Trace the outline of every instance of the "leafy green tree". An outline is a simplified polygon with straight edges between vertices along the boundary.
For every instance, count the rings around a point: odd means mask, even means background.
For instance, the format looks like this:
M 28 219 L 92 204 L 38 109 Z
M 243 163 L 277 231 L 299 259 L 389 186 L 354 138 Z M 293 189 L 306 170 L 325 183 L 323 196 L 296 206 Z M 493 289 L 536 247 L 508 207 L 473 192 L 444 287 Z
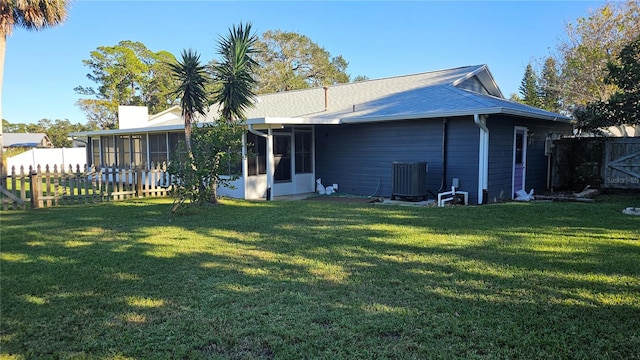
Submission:
M 113 46 L 101 46 L 90 53 L 90 58 L 83 60 L 83 64 L 89 67 L 91 71 L 86 77 L 97 84 L 96 88 L 79 86 L 74 89 L 78 94 L 90 97 L 80 99 L 77 104 L 90 120 L 97 121 L 102 128 L 117 128 L 117 109 L 119 105 L 128 105 L 147 106 L 150 113 L 157 113 L 175 104 L 175 98 L 171 93 L 175 86 L 168 63 L 175 62 L 175 57 L 166 51 L 152 52 L 143 43 L 124 40 Z
M 531 64 L 528 64 L 525 70 L 525 72 L 519 88 L 520 95 L 522 96 L 522 103 L 524 103 L 531 106 L 538 107 L 540 106 L 540 99 L 538 91 L 538 86 L 536 73 L 535 73 Z
M 232 182 L 238 178 L 238 174 L 233 168 L 229 168 L 226 164 L 239 164 L 242 156 L 242 138 L 244 129 L 236 123 L 231 123 L 221 119 L 213 123 L 204 123 L 194 127 L 192 134 L 192 152 L 191 156 L 184 151 L 178 151 L 172 156 L 172 160 L 168 165 L 167 170 L 172 178 L 172 194 L 174 201 L 171 211 L 175 213 L 186 200 L 192 205 L 204 205 L 210 203 L 217 204 L 217 186 L 233 187 Z
M 258 93 L 263 93 L 302 89 L 349 82 L 349 76 L 346 72 L 348 62 L 341 56 L 333 56 L 324 48 L 312 41 L 309 37 L 293 32 L 286 32 L 278 30 L 264 32 L 261 39 L 257 44 L 258 51 L 256 59 L 261 66 L 257 73 L 259 81 Z M 357 79 L 362 80 L 364 76 Z
M 191 155 L 191 143 L 192 121 L 197 114 L 205 115 L 208 102 L 207 101 L 206 85 L 210 80 L 204 66 L 200 62 L 200 55 L 195 51 L 190 49 L 182 51 L 182 59 L 178 62 L 169 63 L 169 66 L 178 84 L 177 88 L 173 93 L 179 97 L 185 126 L 185 140 L 187 153 Z
M 522 102 L 522 98 L 521 100 L 520 98 L 516 93 L 512 93 L 509 98 L 510 101 L 517 102 Z
M 43 119 L 38 122 L 38 124 L 47 125 L 45 132 L 56 147 L 72 147 L 73 142 L 68 133 L 97 130 L 97 126 L 91 123 L 85 124 L 77 123 L 73 124 L 67 119 L 57 119 L 52 122 L 47 119 Z
M 257 38 L 251 29 L 251 23 L 230 27 L 227 37 L 221 37 L 218 42 L 218 53 L 222 58 L 213 68 L 214 80 L 221 85 L 214 94 L 214 99 L 220 106 L 222 117 L 229 122 L 234 122 L 244 117 L 244 111 L 252 105 L 256 95 L 254 91 L 257 82 L 254 76 L 258 63 L 251 57 L 257 53 L 256 44 Z
M 545 61 L 541 74 L 538 81 L 539 91 L 538 91 L 540 98 L 541 104 L 540 104 L 543 109 L 554 112 L 559 112 L 561 108 L 560 101 L 560 76 L 556 61 L 553 57 L 548 57 Z
M 600 129 L 612 126 L 618 126 L 631 125 L 640 126 L 640 35 L 635 40 L 623 47 L 615 61 L 610 61 L 607 65 L 607 74 L 604 83 L 616 86 L 617 91 L 612 94 L 607 101 L 593 101 L 574 110 L 574 116 L 578 122 L 577 126 L 580 130 L 598 133 Z
M 365 81 L 370 80 L 369 77 L 362 75 L 358 75 L 354 77 L 352 81 L 355 82 Z
M 574 23 L 567 24 L 565 40 L 561 41 L 558 47 L 560 57 L 558 62 L 561 66 L 561 96 L 564 106 L 569 107 L 608 99 L 616 90 L 615 86 L 604 82 L 607 63 L 614 60 L 615 55 L 619 53 L 623 46 L 640 35 L 640 3 L 636 0 L 628 0 L 617 2 L 607 2 L 601 7 L 590 12 L 588 16 L 580 18 Z
M 94 124 L 83 124 L 79 123 L 73 124 L 67 119 L 57 119 L 54 121 L 44 118 L 35 123 L 30 123 L 26 124 L 22 123 L 11 123 L 7 120 L 3 120 L 3 126 L 6 132 L 15 133 L 45 133 L 49 138 L 55 147 L 72 147 L 72 141 L 69 137 L 69 133 L 76 132 L 96 130 L 97 126 Z
M 66 20 L 70 1 L 60 0 L 31 0 L 27 1 L 19 0 L 2 0 L 0 3 L 0 120 L 2 117 L 2 108 L 1 104 L 2 92 L 3 74 L 6 50 L 6 44 L 7 36 L 11 35 L 14 27 L 17 26 L 32 30 L 40 30 L 58 25 Z M 2 125 L 0 123 L 0 156 L 3 160 L 0 163 L 0 175 L 4 175 L 6 170 L 4 164 L 2 135 L 3 131 Z
M 84 112 L 88 122 L 97 124 L 100 129 L 117 129 L 118 125 L 118 104 L 116 101 L 108 99 L 83 99 L 79 99 L 75 104 Z

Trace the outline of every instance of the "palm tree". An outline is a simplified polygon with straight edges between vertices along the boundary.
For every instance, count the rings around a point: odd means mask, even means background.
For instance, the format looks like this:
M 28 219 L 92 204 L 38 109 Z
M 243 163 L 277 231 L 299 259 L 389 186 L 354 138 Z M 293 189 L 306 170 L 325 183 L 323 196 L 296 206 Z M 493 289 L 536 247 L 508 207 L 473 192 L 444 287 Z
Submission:
M 201 65 L 200 60 L 200 55 L 195 51 L 190 49 L 182 51 L 182 59 L 176 63 L 170 63 L 169 65 L 173 74 L 179 85 L 174 93 L 180 97 L 180 104 L 182 108 L 182 115 L 184 119 L 185 127 L 185 141 L 187 153 L 191 156 L 192 152 L 191 147 L 191 125 L 194 115 L 198 114 L 205 115 L 206 108 L 208 104 L 207 94 L 205 87 L 209 80 L 205 66 Z
M 259 64 L 250 56 L 257 52 L 255 45 L 257 41 L 257 36 L 251 32 L 251 23 L 244 25 L 242 23 L 238 26 L 230 27 L 228 37 L 220 37 L 218 45 L 218 52 L 222 57 L 221 61 L 213 67 L 214 78 L 221 86 L 214 94 L 214 101 L 220 104 L 222 117 L 228 122 L 233 122 L 244 117 L 244 111 L 252 104 L 255 97 L 254 89 L 256 81 L 253 75 Z
M 7 36 L 11 34 L 14 27 L 19 26 L 27 29 L 36 30 L 40 30 L 60 24 L 66 20 L 70 1 L 66 0 L 0 0 L 0 100 L 2 96 L 3 73 L 5 57 Z M 0 156 L 2 156 L 2 126 L 0 123 Z M 2 167 L 0 175 L 4 174 L 4 166 L 0 165 Z M 0 102 L 0 119 L 2 118 L 1 113 L 1 99 Z

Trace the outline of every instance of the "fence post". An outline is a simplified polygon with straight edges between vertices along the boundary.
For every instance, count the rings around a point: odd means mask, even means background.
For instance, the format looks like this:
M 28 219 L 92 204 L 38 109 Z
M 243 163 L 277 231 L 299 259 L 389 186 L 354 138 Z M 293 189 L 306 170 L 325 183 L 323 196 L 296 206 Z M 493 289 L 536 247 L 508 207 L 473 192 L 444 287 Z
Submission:
M 31 204 L 33 209 L 39 208 L 40 206 L 41 183 L 39 174 L 36 170 L 32 170 L 30 174 L 31 190 Z
M 136 175 L 135 179 L 136 183 L 136 194 L 138 198 L 144 197 L 143 196 L 142 191 L 142 167 L 138 164 L 135 169 L 136 169 Z

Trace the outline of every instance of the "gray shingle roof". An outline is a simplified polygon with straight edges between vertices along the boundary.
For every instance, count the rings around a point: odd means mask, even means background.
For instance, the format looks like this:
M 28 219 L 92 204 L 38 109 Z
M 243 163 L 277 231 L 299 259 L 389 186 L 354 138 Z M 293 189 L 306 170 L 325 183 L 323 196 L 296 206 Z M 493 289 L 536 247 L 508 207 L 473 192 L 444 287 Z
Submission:
M 329 86 L 326 91 L 327 107 L 325 111 L 325 89 L 318 88 L 259 95 L 256 100 L 255 105 L 246 111 L 247 123 L 252 124 L 331 124 L 384 121 L 471 115 L 506 114 L 546 120 L 570 122 L 570 118 L 505 99 L 486 65 L 477 65 L 450 69 Z M 182 127 L 182 119 L 174 119 L 145 128 L 75 133 L 71 135 L 91 135 L 174 130 Z M 212 105 L 206 118 L 197 120 L 212 121 L 219 117 L 218 107 Z
M 395 120 L 404 119 L 502 113 L 548 120 L 570 121 L 570 119 L 560 115 L 506 100 L 502 95 L 486 65 L 477 65 L 409 75 L 330 86 L 326 91 L 327 107 L 325 111 L 325 90 L 321 88 L 275 93 L 258 96 L 254 107 L 247 110 L 246 115 L 249 123 L 274 122 L 286 122 L 285 119 L 295 122 L 315 124 L 324 123 L 342 123 Z M 464 90 L 464 81 L 474 78 L 479 91 Z M 212 114 L 217 114 L 217 108 L 212 108 L 208 120 L 213 120 Z

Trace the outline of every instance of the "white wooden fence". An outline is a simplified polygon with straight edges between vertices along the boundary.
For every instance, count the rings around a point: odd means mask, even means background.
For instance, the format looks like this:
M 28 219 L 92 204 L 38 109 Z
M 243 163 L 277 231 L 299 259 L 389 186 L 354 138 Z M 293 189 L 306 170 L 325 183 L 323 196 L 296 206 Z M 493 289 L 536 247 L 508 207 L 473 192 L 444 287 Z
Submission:
M 37 208 L 76 204 L 104 202 L 146 197 L 163 197 L 169 195 L 168 175 L 164 164 L 152 164 L 151 169 L 106 167 L 97 168 L 77 165 L 66 168 L 62 166 L 41 166 L 17 169 L 13 167 L 7 177 L 0 180 L 0 197 L 1 205 L 4 210 L 13 209 Z

